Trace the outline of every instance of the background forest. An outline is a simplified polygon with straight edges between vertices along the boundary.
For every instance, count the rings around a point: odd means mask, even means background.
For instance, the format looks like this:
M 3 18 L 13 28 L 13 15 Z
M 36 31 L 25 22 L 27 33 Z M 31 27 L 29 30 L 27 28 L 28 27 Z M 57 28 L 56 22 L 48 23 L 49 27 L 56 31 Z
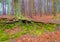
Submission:
M 53 13 L 55 10 L 57 14 L 58 13 L 60 12 L 60 0 L 54 0 L 56 1 L 52 0 L 32 0 L 34 1 L 30 0 L 0 0 L 0 14 L 16 14 L 14 15 L 23 14 L 30 14 L 39 13 L 40 15 L 41 11 L 43 13 L 47 13 L 45 12 L 49 13 Z

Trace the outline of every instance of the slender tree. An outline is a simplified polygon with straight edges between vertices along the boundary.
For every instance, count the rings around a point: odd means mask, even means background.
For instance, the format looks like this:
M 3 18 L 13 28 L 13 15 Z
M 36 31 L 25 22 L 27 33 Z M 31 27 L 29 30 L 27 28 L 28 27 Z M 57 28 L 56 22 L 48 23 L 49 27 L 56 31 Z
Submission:
M 15 0 L 15 15 L 17 18 L 19 13 L 17 12 L 19 12 L 18 7 L 18 0 Z M 19 7 L 19 9 L 20 9 L 20 8 Z
M 5 4 L 5 0 L 2 0 L 3 8 L 3 14 L 6 15 L 6 11 L 5 7 L 6 5 Z
M 21 9 L 22 14 L 25 15 L 25 11 L 24 0 L 22 0 Z
M 49 16 L 51 13 L 51 8 L 52 8 L 51 4 L 51 0 L 47 0 L 47 12 Z
M 14 0 L 14 13 L 15 17 L 17 17 L 18 9 L 17 11 L 18 6 L 17 8 L 18 5 L 17 2 L 18 4 L 18 0 Z
M 18 18 L 22 18 L 21 10 L 21 6 L 22 0 L 18 0 L 17 7 L 17 16 Z
M 57 9 L 56 13 L 58 13 L 59 9 L 58 7 L 59 1 L 60 0 L 56 0 L 56 9 Z
M 54 16 L 56 16 L 56 7 L 57 9 L 56 4 L 56 0 L 54 0 Z
M 12 0 L 14 11 L 14 16 L 15 14 L 16 8 L 16 4 L 15 0 Z
M 57 6 L 58 9 L 59 14 L 60 12 L 60 0 L 58 0 L 58 8 Z
M 52 0 L 52 12 L 54 15 L 55 17 L 56 15 L 56 0 Z
M 48 14 L 48 0 L 46 0 L 46 11 L 45 12 L 47 16 Z
M 0 5 L 1 3 L 2 4 L 2 0 L 0 0 Z M 0 8 L 3 8 L 1 7 L 2 5 L 1 5 Z M 1 12 L 0 15 L 2 14 Z
M 38 0 L 38 13 L 41 17 L 42 15 L 42 0 Z
M 14 15 L 14 0 L 12 0 L 11 5 L 11 14 Z
M 52 14 L 54 14 L 54 0 L 52 0 Z
M 32 3 L 32 15 L 36 14 L 35 13 L 35 0 L 33 0 Z
M 29 15 L 32 19 L 32 0 L 28 0 L 29 8 Z
M 35 14 L 34 12 L 35 16 L 38 15 L 37 9 L 38 5 L 38 3 L 37 5 L 38 0 L 37 1 L 35 0 L 34 2 L 34 6 Z
M 11 0 L 7 0 L 8 2 L 8 15 L 12 14 L 11 13 Z
M 25 11 L 24 9 L 25 13 L 25 17 L 27 13 L 27 0 L 24 0 Z
M 27 11 L 27 16 L 29 16 L 29 10 L 28 6 L 29 8 L 28 0 L 27 1 L 27 8 L 26 6 L 27 10 L 26 13 Z

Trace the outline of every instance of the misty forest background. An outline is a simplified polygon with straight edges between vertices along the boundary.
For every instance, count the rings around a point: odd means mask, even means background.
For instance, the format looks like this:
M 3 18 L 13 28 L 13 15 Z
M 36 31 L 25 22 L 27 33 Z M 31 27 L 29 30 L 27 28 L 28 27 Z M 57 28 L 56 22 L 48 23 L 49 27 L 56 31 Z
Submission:
M 56 11 L 56 13 L 59 13 L 60 11 L 60 0 L 0 0 L 0 15 L 3 14 L 14 14 L 19 16 L 21 14 L 30 14 L 39 13 L 39 11 L 40 9 L 42 13 L 47 13 L 45 12 L 50 13 L 54 13 L 54 11 Z M 54 10 L 54 9 L 55 9 L 55 10 Z

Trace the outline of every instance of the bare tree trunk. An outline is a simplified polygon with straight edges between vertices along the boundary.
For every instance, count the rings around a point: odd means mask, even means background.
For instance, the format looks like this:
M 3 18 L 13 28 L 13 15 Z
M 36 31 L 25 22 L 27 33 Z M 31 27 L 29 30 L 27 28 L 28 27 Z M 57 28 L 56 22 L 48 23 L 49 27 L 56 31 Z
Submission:
M 35 0 L 34 5 L 35 14 L 34 12 L 35 16 L 38 15 L 37 9 L 35 8 L 37 8 L 37 4 Z M 37 1 L 38 3 L 38 0 Z
M 38 0 L 38 13 L 41 17 L 42 15 L 42 0 Z
M 29 16 L 29 7 L 28 0 L 27 1 L 27 16 Z
M 6 11 L 5 7 L 6 5 L 5 4 L 5 0 L 2 0 L 3 8 L 3 14 L 6 15 Z
M 48 6 L 49 0 L 47 0 L 47 15 L 49 15 L 49 6 L 48 8 L 49 4 Z
M 32 16 L 36 15 L 35 14 L 35 0 L 33 0 L 32 3 Z
M 22 4 L 21 9 L 22 14 L 25 15 L 25 11 L 24 0 L 22 0 Z
M 12 7 L 11 11 L 12 13 L 10 14 L 14 15 L 14 0 L 12 0 L 12 4 L 11 2 Z
M 2 0 L 0 0 L 0 3 L 2 3 Z M 2 15 L 2 12 L 0 12 L 0 15 Z M 2 6 L 2 5 L 1 5 Z M 2 7 L 1 7 L 2 8 Z
M 27 0 L 24 0 L 25 12 L 25 17 L 27 14 Z
M 47 3 L 48 7 L 47 5 L 47 12 L 49 16 L 51 13 L 51 8 L 52 8 L 51 4 L 51 0 L 46 1 L 49 3 Z
M 44 14 L 47 15 L 47 1 L 49 0 L 44 0 Z
M 16 5 L 15 1 L 13 0 L 14 10 L 14 14 L 15 16 L 15 11 Z
M 29 15 L 32 19 L 32 0 L 30 0 L 28 1 L 29 5 Z
M 48 0 L 46 0 L 46 15 L 48 15 Z
M 54 0 L 54 16 L 56 16 L 56 0 Z

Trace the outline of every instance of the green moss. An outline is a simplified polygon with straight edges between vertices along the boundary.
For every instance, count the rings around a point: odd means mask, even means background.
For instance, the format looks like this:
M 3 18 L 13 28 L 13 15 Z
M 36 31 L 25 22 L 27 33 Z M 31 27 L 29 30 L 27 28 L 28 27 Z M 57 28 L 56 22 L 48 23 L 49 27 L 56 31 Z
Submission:
M 56 28 L 56 24 L 51 25 L 53 24 L 46 24 L 44 27 L 47 29 L 45 30 L 54 31 Z
M 16 38 L 22 35 L 27 35 L 25 34 L 30 33 L 32 35 L 40 35 L 46 31 L 51 31 L 51 32 L 55 30 L 56 28 L 56 24 L 50 24 L 38 23 L 33 22 L 29 23 L 24 23 L 21 21 L 19 22 L 18 22 L 11 24 L 0 24 L 0 41 L 4 42 L 2 41 L 8 41 L 9 39 L 9 37 L 14 38 Z M 6 36 L 5 34 L 4 36 L 4 30 L 7 29 L 13 29 L 14 28 L 19 28 L 23 29 L 19 32 L 12 35 L 11 35 L 7 32 Z
M 57 20 L 59 18 L 56 16 L 55 15 L 54 20 Z

